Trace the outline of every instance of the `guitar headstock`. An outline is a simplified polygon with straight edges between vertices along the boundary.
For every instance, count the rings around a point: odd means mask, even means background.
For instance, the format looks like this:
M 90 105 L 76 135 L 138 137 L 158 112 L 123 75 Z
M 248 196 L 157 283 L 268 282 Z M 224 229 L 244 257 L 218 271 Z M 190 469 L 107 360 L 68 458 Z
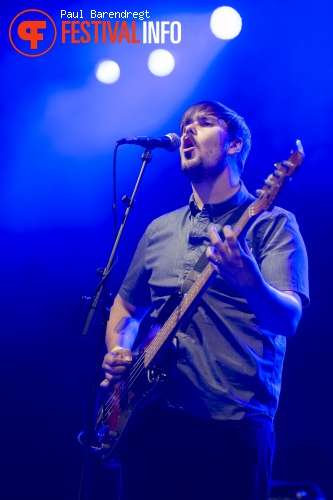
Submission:
M 292 176 L 298 167 L 302 164 L 304 156 L 304 150 L 301 141 L 297 139 L 296 144 L 296 150 L 291 152 L 291 154 L 288 160 L 283 161 L 274 165 L 275 169 L 273 173 L 268 176 L 263 187 L 255 192 L 258 198 L 250 207 L 251 211 L 251 216 L 255 215 L 263 210 L 268 210 L 278 193 L 287 178 Z

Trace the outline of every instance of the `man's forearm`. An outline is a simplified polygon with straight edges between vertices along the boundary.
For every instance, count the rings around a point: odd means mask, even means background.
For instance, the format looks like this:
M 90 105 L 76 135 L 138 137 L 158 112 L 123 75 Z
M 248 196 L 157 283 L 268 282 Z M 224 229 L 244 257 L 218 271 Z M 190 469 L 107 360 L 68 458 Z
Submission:
M 117 346 L 125 348 L 131 348 L 137 335 L 140 318 L 144 312 L 125 302 L 118 294 L 111 309 L 106 331 L 106 346 L 109 353 L 113 348 Z
M 108 322 L 106 334 L 106 345 L 109 352 L 115 347 L 118 346 L 125 348 L 131 348 L 133 344 L 137 334 L 139 323 L 136 319 L 129 317 L 125 312 L 118 322 L 115 321 L 119 318 L 112 317 L 112 311 Z

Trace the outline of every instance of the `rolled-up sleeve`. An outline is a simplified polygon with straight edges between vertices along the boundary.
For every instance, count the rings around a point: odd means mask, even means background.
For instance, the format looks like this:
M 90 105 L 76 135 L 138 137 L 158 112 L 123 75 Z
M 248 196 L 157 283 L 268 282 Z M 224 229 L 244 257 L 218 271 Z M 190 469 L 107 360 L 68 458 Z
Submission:
M 295 216 L 291 213 L 277 207 L 271 212 L 266 212 L 256 220 L 248 233 L 248 239 L 258 263 L 264 278 L 270 285 L 280 290 L 288 290 L 293 291 L 299 294 L 302 300 L 303 307 L 309 305 L 308 262 L 306 249 Z

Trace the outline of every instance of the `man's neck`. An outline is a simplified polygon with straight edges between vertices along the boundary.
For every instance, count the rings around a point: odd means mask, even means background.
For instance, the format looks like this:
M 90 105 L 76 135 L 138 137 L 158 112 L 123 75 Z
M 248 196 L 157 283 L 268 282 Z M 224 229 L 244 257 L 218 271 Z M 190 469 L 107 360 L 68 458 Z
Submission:
M 231 176 L 227 175 L 227 170 L 225 170 L 217 179 L 206 179 L 199 183 L 192 182 L 192 186 L 194 198 L 197 205 L 200 211 L 205 204 L 212 204 L 224 201 L 234 195 L 240 189 L 240 183 L 238 175 L 232 179 Z

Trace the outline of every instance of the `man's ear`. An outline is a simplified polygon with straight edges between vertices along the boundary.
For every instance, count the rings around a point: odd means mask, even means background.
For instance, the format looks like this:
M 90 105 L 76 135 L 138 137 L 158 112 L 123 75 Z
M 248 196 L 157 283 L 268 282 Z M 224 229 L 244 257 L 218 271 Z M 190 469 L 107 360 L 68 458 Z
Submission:
M 232 155 L 241 151 L 243 143 L 243 139 L 239 138 L 232 141 L 231 142 L 227 153 L 228 155 Z

